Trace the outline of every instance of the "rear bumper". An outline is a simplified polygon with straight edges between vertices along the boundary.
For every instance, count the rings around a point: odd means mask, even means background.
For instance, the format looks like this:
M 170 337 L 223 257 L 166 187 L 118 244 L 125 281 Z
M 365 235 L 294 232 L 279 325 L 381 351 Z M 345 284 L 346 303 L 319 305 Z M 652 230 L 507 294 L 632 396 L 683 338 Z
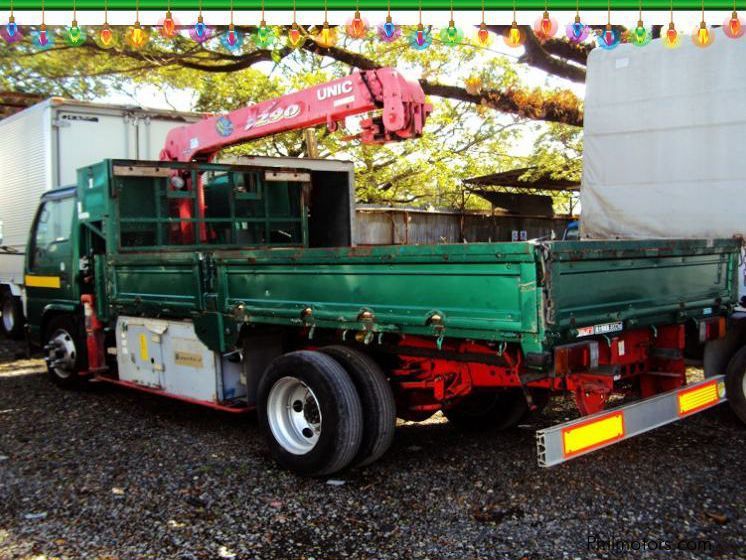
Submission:
M 560 464 L 574 458 L 636 436 L 664 425 L 677 421 L 717 405 L 727 400 L 725 392 L 725 376 L 719 375 L 641 400 L 537 431 L 537 441 L 538 463 L 540 467 L 548 467 Z

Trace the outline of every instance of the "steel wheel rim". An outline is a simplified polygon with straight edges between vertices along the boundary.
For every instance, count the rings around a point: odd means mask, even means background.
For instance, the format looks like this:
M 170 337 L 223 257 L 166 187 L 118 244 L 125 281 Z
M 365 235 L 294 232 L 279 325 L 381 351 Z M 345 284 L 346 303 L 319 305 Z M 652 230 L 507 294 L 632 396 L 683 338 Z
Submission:
M 13 305 L 11 298 L 6 298 L 3 302 L 2 309 L 1 309 L 3 325 L 6 332 L 10 332 L 14 330 L 15 325 Z
M 65 379 L 71 376 L 75 371 L 75 366 L 77 354 L 74 339 L 68 332 L 63 329 L 58 329 L 54 333 L 49 342 L 49 347 L 47 357 L 51 369 L 60 379 Z
M 271 432 L 274 438 L 281 447 L 290 453 L 297 455 L 302 455 L 311 451 L 318 442 L 321 432 L 322 420 L 321 411 L 317 397 L 311 389 L 301 380 L 292 376 L 287 376 L 276 381 L 270 390 L 267 403 L 267 416 Z

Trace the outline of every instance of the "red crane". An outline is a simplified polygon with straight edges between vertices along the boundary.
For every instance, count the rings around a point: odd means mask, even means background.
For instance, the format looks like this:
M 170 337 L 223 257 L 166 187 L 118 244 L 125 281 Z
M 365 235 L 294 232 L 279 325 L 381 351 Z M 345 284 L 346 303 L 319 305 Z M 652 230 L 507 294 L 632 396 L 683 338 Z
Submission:
M 378 144 L 422 136 L 424 123 L 432 107 L 425 102 L 425 95 L 419 83 L 407 81 L 396 69 L 384 68 L 360 72 L 303 90 L 239 109 L 223 115 L 211 117 L 197 123 L 173 129 L 168 135 L 159 159 L 166 161 L 211 161 L 217 152 L 225 148 L 283 132 L 308 128 L 326 123 L 334 131 L 337 123 L 347 117 L 373 111 L 382 111 L 381 115 L 363 120 L 360 137 L 363 143 Z
M 433 108 L 425 102 L 425 95 L 419 83 L 407 80 L 395 69 L 384 68 L 358 72 L 320 85 L 235 110 L 229 113 L 208 118 L 196 123 L 176 128 L 169 132 L 160 155 L 161 161 L 212 161 L 218 152 L 222 149 L 287 131 L 298 130 L 325 124 L 331 130 L 336 130 L 338 122 L 349 116 L 372 112 L 381 113 L 362 120 L 361 142 L 368 144 L 378 144 L 420 137 L 427 117 Z M 182 239 L 187 240 L 193 237 L 191 205 L 185 200 L 179 209 Z M 204 216 L 204 192 L 200 181 L 196 186 L 200 218 Z M 188 173 L 184 177 L 187 190 L 192 188 Z M 204 223 L 199 234 L 204 239 Z

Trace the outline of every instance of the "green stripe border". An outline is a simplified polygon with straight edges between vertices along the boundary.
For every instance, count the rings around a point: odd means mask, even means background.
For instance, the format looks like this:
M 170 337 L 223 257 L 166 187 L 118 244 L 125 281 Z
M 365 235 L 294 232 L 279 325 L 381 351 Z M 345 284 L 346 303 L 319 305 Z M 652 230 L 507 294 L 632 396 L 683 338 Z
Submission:
M 328 10 L 353 12 L 357 3 L 362 12 L 369 10 L 387 10 L 387 0 L 362 0 L 358 2 L 347 0 L 328 0 Z M 611 11 L 637 11 L 639 7 L 639 0 L 611 0 Z M 423 11 L 441 11 L 450 9 L 451 0 L 422 0 Z M 516 8 L 521 11 L 542 11 L 545 5 L 544 0 L 521 0 L 516 2 Z M 314 0 L 297 0 L 297 11 L 320 11 L 324 9 L 324 1 Z M 394 17 L 397 10 L 418 10 L 419 4 L 418 0 L 392 0 L 391 7 Z M 482 0 L 454 0 L 454 6 L 457 11 L 482 10 Z M 668 11 L 671 3 L 666 0 L 645 0 L 643 4 L 643 11 Z M 513 0 L 485 0 L 485 9 L 490 10 L 513 10 Z M 140 10 L 148 10 L 165 11 L 168 0 L 140 0 Z M 202 5 L 203 10 L 230 10 L 230 0 L 203 0 Z M 103 12 L 104 6 L 103 0 L 77 0 L 77 10 L 98 10 Z M 198 0 L 170 0 L 172 10 L 198 10 Z M 292 0 L 265 0 L 265 10 L 292 10 Z M 41 10 L 41 0 L 14 0 L 15 10 Z M 46 10 L 72 10 L 72 0 L 45 0 Z M 549 10 L 575 10 L 576 4 L 575 0 L 549 0 Z M 109 10 L 135 10 L 135 0 L 109 0 Z M 581 0 L 580 5 L 581 10 L 607 10 L 606 0 Z M 235 0 L 234 9 L 244 11 L 260 11 L 260 1 Z M 701 10 L 702 3 L 695 0 L 677 0 L 674 4 L 675 10 Z M 733 1 L 705 1 L 705 10 L 733 10 Z M 10 6 L 9 0 L 2 0 L 0 4 L 0 10 L 8 10 Z

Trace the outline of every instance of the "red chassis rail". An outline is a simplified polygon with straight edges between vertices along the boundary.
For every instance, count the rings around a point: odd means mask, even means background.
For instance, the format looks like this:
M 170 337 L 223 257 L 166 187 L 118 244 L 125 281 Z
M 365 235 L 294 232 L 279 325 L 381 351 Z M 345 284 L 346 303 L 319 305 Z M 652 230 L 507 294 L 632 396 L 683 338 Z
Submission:
M 612 394 L 633 395 L 645 398 L 681 387 L 687 382 L 683 354 L 685 343 L 685 325 L 668 325 L 655 329 L 638 329 L 625 331 L 612 336 L 584 340 L 555 348 L 552 370 L 542 372 L 526 367 L 518 346 L 466 341 L 445 341 L 439 351 L 433 340 L 416 337 L 406 337 L 392 350 L 397 356 L 399 364 L 392 372 L 391 380 L 400 406 L 414 418 L 456 405 L 474 391 L 494 389 L 522 389 L 530 402 L 533 396 L 537 402 L 545 401 L 540 395 L 564 392 L 572 394 L 578 409 L 582 415 L 592 414 L 605 408 Z M 709 338 L 723 336 L 725 328 L 717 326 L 706 331 Z

